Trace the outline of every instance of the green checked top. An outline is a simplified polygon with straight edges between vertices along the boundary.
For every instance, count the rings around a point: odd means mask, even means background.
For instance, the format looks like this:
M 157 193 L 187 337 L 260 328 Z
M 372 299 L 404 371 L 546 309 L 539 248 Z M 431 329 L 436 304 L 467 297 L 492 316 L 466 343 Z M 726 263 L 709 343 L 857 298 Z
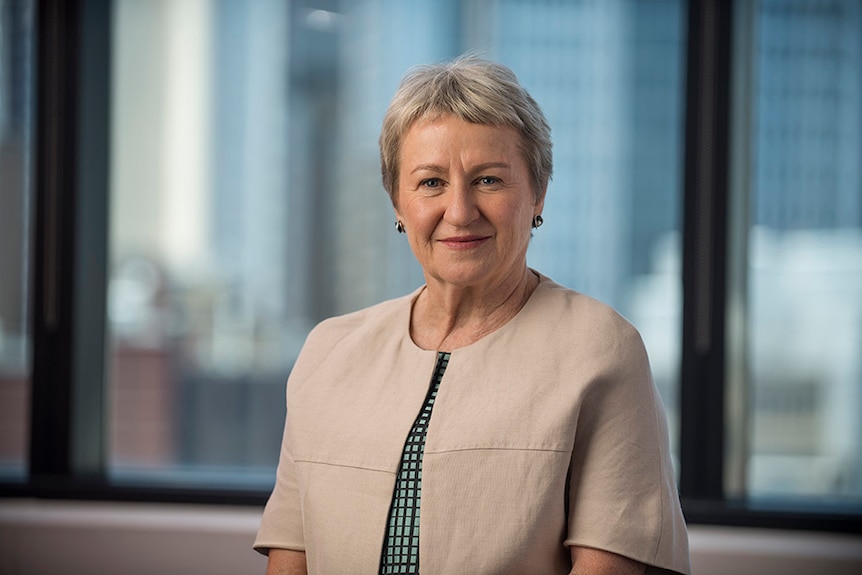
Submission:
M 451 354 L 447 352 L 438 352 L 436 365 L 427 396 L 406 440 L 394 489 L 383 547 L 380 566 L 380 575 L 401 574 L 419 574 L 419 536 L 422 466 L 426 434 L 428 425 L 441 380 L 445 372 Z

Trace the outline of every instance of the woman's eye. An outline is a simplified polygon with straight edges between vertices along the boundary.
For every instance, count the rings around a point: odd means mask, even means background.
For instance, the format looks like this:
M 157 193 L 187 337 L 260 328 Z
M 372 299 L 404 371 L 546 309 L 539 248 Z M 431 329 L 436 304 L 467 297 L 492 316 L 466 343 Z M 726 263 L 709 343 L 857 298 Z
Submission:
M 430 178 L 423 180 L 420 184 L 421 186 L 430 188 L 434 188 L 439 186 L 441 181 L 437 178 Z
M 479 179 L 479 182 L 483 185 L 493 185 L 499 183 L 499 179 L 495 177 L 489 176 L 484 176 Z

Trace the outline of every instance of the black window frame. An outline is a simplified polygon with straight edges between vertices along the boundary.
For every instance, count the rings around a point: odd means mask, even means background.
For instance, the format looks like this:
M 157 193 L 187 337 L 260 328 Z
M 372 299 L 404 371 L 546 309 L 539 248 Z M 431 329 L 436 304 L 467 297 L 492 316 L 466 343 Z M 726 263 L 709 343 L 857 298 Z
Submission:
M 37 0 L 37 78 L 33 276 L 31 284 L 33 356 L 29 472 L 24 482 L 0 482 L 1 497 L 262 505 L 269 493 L 238 487 L 194 487 L 118 484 L 107 479 L 105 455 L 105 344 L 109 189 L 111 0 Z M 737 17 L 751 3 L 716 0 L 690 0 L 687 5 L 687 31 L 683 194 L 683 271 L 682 350 L 680 372 L 680 496 L 688 524 L 737 526 L 862 533 L 862 508 L 832 508 L 792 499 L 769 507 L 726 494 L 727 330 L 726 309 L 732 275 L 733 169 L 732 145 L 744 145 L 738 137 L 731 141 L 734 118 L 745 117 L 745 99 L 736 90 L 746 81 L 734 35 L 748 21 Z

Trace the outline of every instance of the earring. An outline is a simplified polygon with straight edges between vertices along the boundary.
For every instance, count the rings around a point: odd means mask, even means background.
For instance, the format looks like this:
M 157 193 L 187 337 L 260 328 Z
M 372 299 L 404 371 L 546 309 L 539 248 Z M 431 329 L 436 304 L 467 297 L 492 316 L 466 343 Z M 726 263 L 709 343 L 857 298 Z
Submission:
M 534 228 L 538 228 L 542 226 L 544 222 L 544 221 L 541 215 L 535 215 L 532 221 L 532 227 Z
M 398 233 L 405 233 L 405 229 L 403 224 L 400 220 L 396 220 L 395 224 L 395 228 Z

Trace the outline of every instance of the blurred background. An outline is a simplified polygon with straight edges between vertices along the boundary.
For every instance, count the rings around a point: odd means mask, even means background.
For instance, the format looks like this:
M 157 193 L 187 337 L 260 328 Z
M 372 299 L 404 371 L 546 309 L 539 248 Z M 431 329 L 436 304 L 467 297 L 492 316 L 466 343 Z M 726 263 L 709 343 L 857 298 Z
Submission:
M 77 202 L 82 220 L 104 211 L 104 276 L 88 277 L 102 287 L 101 314 L 77 319 L 84 333 L 97 334 L 100 400 L 95 405 L 95 438 L 105 496 L 115 486 L 240 489 L 263 498 L 273 484 L 284 415 L 284 384 L 305 336 L 317 320 L 407 293 L 423 279 L 403 237 L 394 232 L 392 210 L 380 183 L 377 138 L 383 112 L 404 71 L 414 64 L 442 61 L 470 51 L 510 66 L 547 114 L 554 139 L 555 173 L 548 191 L 544 226 L 533 235 L 529 265 L 563 284 L 612 304 L 634 323 L 643 334 L 671 425 L 675 464 L 679 467 L 683 287 L 684 176 L 690 3 L 683 0 L 119 0 L 95 4 L 105 11 L 108 72 L 100 98 L 107 112 L 106 196 Z M 858 0 L 755 0 L 734 3 L 730 128 L 732 142 L 725 262 L 728 272 L 725 352 L 728 406 L 724 413 L 724 498 L 773 505 L 858 512 L 862 506 L 862 4 Z M 42 206 L 35 200 L 39 15 L 36 0 L 0 0 L 0 482 L 28 485 L 32 465 L 31 438 L 40 421 L 31 421 L 35 316 L 35 225 Z M 89 252 L 75 260 L 82 270 Z

